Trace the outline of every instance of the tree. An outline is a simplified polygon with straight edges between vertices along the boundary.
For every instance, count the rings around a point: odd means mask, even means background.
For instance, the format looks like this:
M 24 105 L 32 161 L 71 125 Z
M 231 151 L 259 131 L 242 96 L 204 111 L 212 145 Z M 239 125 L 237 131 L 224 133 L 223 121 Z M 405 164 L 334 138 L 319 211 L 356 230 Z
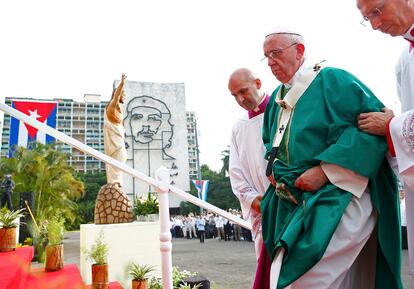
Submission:
M 81 173 L 77 174 L 77 178 L 84 183 L 85 192 L 84 196 L 78 201 L 79 214 L 82 218 L 82 223 L 89 223 L 94 221 L 94 211 L 96 198 L 99 191 L 101 187 L 107 183 L 106 175 L 105 172 L 101 172 L 97 173 Z
M 232 191 L 229 177 L 224 174 L 220 172 L 216 172 L 210 169 L 207 165 L 203 164 L 201 167 L 201 172 L 204 180 L 209 180 L 209 187 L 207 195 L 207 201 L 212 204 L 222 209 L 227 210 L 230 208 L 236 209 L 240 209 L 240 205 L 239 201 Z M 180 206 L 182 214 L 187 214 L 190 212 L 196 212 L 195 210 L 196 206 L 188 203 L 182 202 L 181 206 Z M 197 196 L 196 190 L 192 186 L 190 194 Z
M 66 224 L 74 223 L 78 217 L 76 200 L 82 196 L 84 191 L 83 183 L 75 179 L 73 169 L 68 163 L 68 159 L 66 154 L 57 149 L 55 144 L 48 145 L 32 142 L 30 148 L 16 147 L 12 157 L 10 158 L 2 158 L 0 161 L 0 174 L 4 174 L 11 173 L 16 186 L 15 193 L 26 192 L 34 192 L 35 200 L 35 217 L 36 221 L 49 219 L 56 215 L 59 215 L 66 219 Z
M 207 179 L 210 180 L 208 194 L 208 202 L 222 209 L 227 210 L 230 208 L 240 208 L 240 203 L 236 196 L 233 194 L 231 186 L 229 177 L 224 174 L 213 171 L 206 165 L 202 165 L 201 168 L 203 179 Z
M 188 215 L 189 213 L 198 214 L 199 214 L 200 210 L 200 209 L 198 206 L 191 203 L 190 202 L 182 201 L 180 204 L 180 214 L 184 215 Z M 198 197 L 197 191 L 193 185 L 191 183 L 190 186 L 190 194 L 196 197 Z
M 223 166 L 220 172 L 221 174 L 225 175 L 229 173 L 229 157 L 230 153 L 229 146 L 227 149 L 222 151 L 221 154 L 222 158 L 221 159 L 223 163 Z

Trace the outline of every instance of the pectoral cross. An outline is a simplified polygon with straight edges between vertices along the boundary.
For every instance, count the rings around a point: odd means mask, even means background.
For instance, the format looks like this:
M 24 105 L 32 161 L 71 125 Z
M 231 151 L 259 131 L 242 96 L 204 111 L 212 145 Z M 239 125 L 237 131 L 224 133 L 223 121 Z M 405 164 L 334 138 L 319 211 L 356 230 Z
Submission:
M 279 129 L 279 133 L 282 133 L 284 131 L 285 127 L 283 124 L 282 125 Z
M 322 68 L 321 63 L 325 62 L 327 60 L 323 60 L 320 62 L 315 64 L 313 68 L 313 71 L 316 72 L 317 72 Z
M 318 71 L 321 69 L 321 65 L 317 64 L 315 64 L 314 68 L 313 66 L 313 71 L 317 72 Z

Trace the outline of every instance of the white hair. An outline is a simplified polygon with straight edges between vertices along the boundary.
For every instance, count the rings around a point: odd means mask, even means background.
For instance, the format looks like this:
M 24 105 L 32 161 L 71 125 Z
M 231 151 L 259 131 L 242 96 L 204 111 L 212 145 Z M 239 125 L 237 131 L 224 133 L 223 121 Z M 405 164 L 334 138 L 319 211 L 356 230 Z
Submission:
M 287 26 L 276 26 L 267 32 L 265 38 L 266 38 L 271 35 L 278 34 L 283 35 L 289 40 L 293 43 L 300 43 L 304 44 L 304 37 L 299 33 L 298 33 L 296 29 L 292 29 L 291 27 Z

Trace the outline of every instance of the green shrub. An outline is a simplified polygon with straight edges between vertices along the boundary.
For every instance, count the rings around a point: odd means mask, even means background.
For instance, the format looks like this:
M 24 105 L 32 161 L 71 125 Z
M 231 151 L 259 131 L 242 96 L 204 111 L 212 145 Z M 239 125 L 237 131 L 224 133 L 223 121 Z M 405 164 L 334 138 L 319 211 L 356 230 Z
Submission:
M 200 288 L 201 284 L 197 284 L 192 287 L 190 287 L 192 286 L 186 283 L 185 283 L 181 285 L 180 285 L 179 289 L 196 289 Z
M 145 216 L 149 214 L 157 214 L 159 211 L 159 207 L 158 200 L 155 193 L 148 192 L 147 197 L 142 196 L 138 198 L 139 197 L 136 197 L 134 207 L 134 212 L 135 216 Z
M 134 263 L 132 263 L 128 265 L 127 271 L 132 280 L 141 281 L 147 280 L 149 277 L 149 275 L 147 275 L 155 270 L 153 266 L 147 265 L 141 265 Z
M 15 211 L 11 211 L 6 207 L 5 207 L 0 210 L 0 226 L 4 228 L 10 228 L 17 227 L 18 225 L 18 221 L 15 220 L 18 218 L 24 216 L 24 214 L 23 213 L 25 209 L 20 209 Z
M 48 222 L 46 226 L 47 230 L 48 242 L 49 245 L 57 245 L 62 244 L 63 240 L 64 224 L 64 219 L 55 216 Z
M 180 271 L 178 267 L 174 266 L 172 271 L 173 285 L 173 289 L 180 289 L 180 285 L 179 284 L 181 280 L 187 277 L 190 277 L 195 276 L 199 273 L 195 272 L 192 272 L 184 270 Z M 149 282 L 149 289 L 162 289 L 162 282 L 161 278 L 153 277 L 152 277 Z
M 35 248 L 35 258 L 39 263 L 43 263 L 45 260 L 45 248 L 48 243 L 48 238 L 47 227 L 48 221 L 46 220 L 42 220 L 38 222 L 39 226 L 37 228 L 32 221 L 28 224 L 29 231 L 33 237 L 33 244 Z
M 33 246 L 33 238 L 29 237 L 28 237 L 24 240 L 23 245 L 28 246 Z
M 86 255 L 87 259 L 91 261 L 93 263 L 98 265 L 102 265 L 107 263 L 108 251 L 108 247 L 106 243 L 104 241 L 104 235 L 103 231 L 100 231 L 98 238 L 95 240 L 95 244 L 93 244 L 90 250 L 83 250 Z
M 83 183 L 75 179 L 73 174 L 75 169 L 68 164 L 68 155 L 59 149 L 59 145 L 54 144 L 46 145 L 34 142 L 30 142 L 30 148 L 16 146 L 12 158 L 0 158 L 0 176 L 6 172 L 12 174 L 15 183 L 14 196 L 18 196 L 20 192 L 34 192 L 34 218 L 38 224 L 44 219 L 48 220 L 57 215 L 62 216 L 65 220 L 65 224 L 71 224 L 79 216 L 77 206 L 76 200 L 83 195 L 84 190 Z

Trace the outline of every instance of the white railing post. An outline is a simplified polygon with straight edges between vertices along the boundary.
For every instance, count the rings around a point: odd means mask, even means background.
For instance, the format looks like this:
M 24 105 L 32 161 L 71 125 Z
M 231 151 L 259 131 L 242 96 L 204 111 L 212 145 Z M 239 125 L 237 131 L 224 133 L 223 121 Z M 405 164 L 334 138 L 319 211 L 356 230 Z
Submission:
M 157 188 L 159 204 L 160 230 L 160 236 L 159 234 L 160 244 L 161 257 L 162 289 L 173 289 L 172 276 L 172 253 L 171 255 L 172 247 L 170 227 L 169 204 L 168 196 L 170 184 L 170 177 L 169 170 L 162 166 L 156 171 L 156 180 L 158 184 Z

